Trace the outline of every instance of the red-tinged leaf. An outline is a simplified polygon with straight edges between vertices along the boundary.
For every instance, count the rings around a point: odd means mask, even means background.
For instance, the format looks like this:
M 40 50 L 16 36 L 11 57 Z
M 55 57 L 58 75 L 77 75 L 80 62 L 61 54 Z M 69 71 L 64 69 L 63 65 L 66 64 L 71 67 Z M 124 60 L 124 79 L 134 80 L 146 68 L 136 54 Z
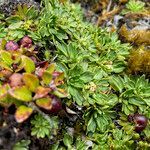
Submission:
M 37 67 L 39 68 L 36 68 L 35 74 L 39 77 L 41 78 L 45 70 L 46 69 L 41 68 Z
M 34 92 L 39 85 L 39 78 L 38 80 L 37 76 L 33 75 L 34 74 L 24 73 L 23 76 L 23 81 L 28 88 L 33 92 Z
M 9 82 L 11 87 L 13 87 L 22 86 L 23 84 L 22 79 L 23 75 L 20 73 L 13 73 L 9 78 Z
M 23 122 L 24 121 L 29 118 L 29 117 L 32 113 L 33 112 L 32 108 L 22 105 L 16 110 L 15 117 L 16 121 L 19 123 Z
M 16 87 L 9 90 L 9 93 L 12 97 L 21 101 L 23 101 L 27 102 L 32 101 L 32 94 L 30 90 L 25 86 L 21 86 L 23 87 Z
M 41 86 L 40 86 L 36 89 L 35 93 L 35 97 L 34 95 L 33 99 L 37 99 L 42 98 L 48 95 L 49 92 L 51 92 L 51 89 L 49 88 L 45 88 Z
M 53 74 L 53 78 L 54 78 L 58 77 L 61 73 L 62 72 L 57 71 L 55 71 L 51 74 Z
M 0 71 L 0 78 L 8 78 L 12 75 L 12 71 L 11 71 L 7 69 L 4 69 Z
M 57 88 L 53 93 L 55 95 L 60 98 L 63 98 L 68 96 L 68 95 L 64 89 Z
M 36 63 L 36 67 L 45 68 L 47 68 L 48 64 L 49 64 L 48 61 L 40 61 L 42 62 L 38 62 Z
M 53 63 L 51 64 L 50 64 L 46 70 L 47 71 L 51 74 L 55 71 L 55 66 L 57 66 Z
M 36 100 L 36 104 L 40 107 L 44 109 L 49 110 L 52 108 L 51 99 L 49 96 L 48 98 L 44 98 L 38 99 Z
M 51 75 L 48 71 L 44 71 L 42 77 L 42 81 L 45 85 L 49 85 L 51 82 L 53 77 L 52 74 Z
M 63 72 L 61 73 L 56 77 L 54 81 L 56 86 L 63 84 L 64 74 Z

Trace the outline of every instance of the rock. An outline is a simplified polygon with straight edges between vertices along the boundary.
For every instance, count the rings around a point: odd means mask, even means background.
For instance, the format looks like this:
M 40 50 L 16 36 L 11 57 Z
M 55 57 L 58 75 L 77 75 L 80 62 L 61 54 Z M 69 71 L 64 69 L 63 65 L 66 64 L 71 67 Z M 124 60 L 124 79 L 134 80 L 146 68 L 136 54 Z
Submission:
M 0 12 L 5 14 L 7 16 L 11 15 L 13 13 L 17 6 L 19 4 L 24 5 L 22 4 L 27 4 L 29 7 L 34 5 L 38 10 L 40 7 L 40 0 L 0 0 Z
M 126 42 L 129 42 L 135 45 L 139 45 L 143 44 L 149 46 L 150 46 L 150 15 L 147 13 L 129 13 L 127 14 L 126 14 L 124 18 L 125 22 L 121 27 L 119 31 L 119 34 L 122 40 Z

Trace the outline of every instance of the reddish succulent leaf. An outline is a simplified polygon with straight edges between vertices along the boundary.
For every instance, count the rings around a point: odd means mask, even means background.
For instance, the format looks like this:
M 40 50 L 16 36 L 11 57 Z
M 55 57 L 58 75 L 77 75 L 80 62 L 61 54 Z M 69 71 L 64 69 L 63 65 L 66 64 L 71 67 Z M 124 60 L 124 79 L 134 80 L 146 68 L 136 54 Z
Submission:
M 49 110 L 52 108 L 51 100 L 50 96 L 49 98 L 44 98 L 38 99 L 36 100 L 36 104 L 40 107 L 44 109 Z
M 53 77 L 52 74 L 51 75 L 48 71 L 44 71 L 42 77 L 42 82 L 47 85 L 51 83 Z
M 28 36 L 24 36 L 20 41 L 20 43 L 23 47 L 30 48 L 32 45 L 32 39 Z
M 29 117 L 32 113 L 33 112 L 32 108 L 22 105 L 19 107 L 18 108 L 15 114 L 15 118 L 18 123 L 20 123 L 24 121 L 29 118 Z
M 51 74 L 55 71 L 55 66 L 57 66 L 53 63 L 51 64 L 50 64 L 46 70 Z
M 6 50 L 15 51 L 19 49 L 19 46 L 16 42 L 12 41 L 8 41 L 5 46 L 5 48 Z
M 55 95 L 60 98 L 63 98 L 68 96 L 68 95 L 64 89 L 57 88 L 53 93 Z
M 36 66 L 39 66 L 36 68 L 36 73 L 39 77 L 42 77 L 45 71 L 47 72 L 49 72 L 49 74 L 52 74 L 50 73 L 51 72 L 51 70 L 48 71 L 48 70 L 45 69 L 49 68 L 49 69 L 53 69 L 48 67 L 49 64 L 48 63 L 47 61 L 43 61 L 36 64 Z M 49 71 L 50 71 L 50 72 Z
M 49 88 L 45 88 L 41 86 L 39 86 L 36 90 L 36 92 L 34 93 L 36 93 L 34 97 L 33 98 L 33 99 L 37 99 L 42 98 L 48 95 L 49 92 L 51 92 L 51 89 Z
M 61 73 L 56 77 L 54 81 L 56 86 L 59 85 L 63 84 L 64 74 L 63 72 Z
M 30 56 L 30 57 L 35 64 L 35 66 L 38 60 L 37 56 Z
M 54 71 L 53 74 L 53 78 L 59 77 L 58 76 L 62 73 L 58 71 Z
M 9 93 L 12 97 L 21 101 L 26 101 L 24 102 L 32 101 L 32 94 L 30 90 L 25 86 L 21 86 L 23 87 L 18 87 L 10 89 L 9 92 Z
M 23 76 L 23 80 L 26 86 L 33 92 L 34 92 L 39 85 L 39 78 L 38 80 L 37 76 L 33 75 L 34 74 L 24 73 Z
M 9 78 L 11 75 L 12 73 L 13 72 L 7 69 L 4 69 L 0 71 L 0 78 Z
M 48 61 L 41 61 L 36 63 L 36 67 L 45 68 L 47 68 L 48 64 Z
M 45 70 L 46 69 L 41 68 L 37 67 L 39 68 L 36 68 L 35 74 L 39 77 L 41 78 Z
M 23 85 L 22 78 L 23 77 L 22 74 L 18 73 L 13 73 L 10 77 L 9 79 L 10 83 L 11 88 L 12 87 L 21 86 Z

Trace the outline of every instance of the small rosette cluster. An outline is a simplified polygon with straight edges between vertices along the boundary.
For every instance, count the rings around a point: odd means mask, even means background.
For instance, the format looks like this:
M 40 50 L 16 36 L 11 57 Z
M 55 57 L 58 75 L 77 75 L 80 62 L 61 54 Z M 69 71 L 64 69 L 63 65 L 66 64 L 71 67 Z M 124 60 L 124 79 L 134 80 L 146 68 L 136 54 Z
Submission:
M 9 107 L 10 105 L 15 104 L 17 109 L 15 115 L 16 121 L 20 123 L 26 120 L 32 113 L 34 111 L 30 104 L 32 103 L 37 106 L 42 110 L 47 113 L 51 113 L 56 114 L 62 109 L 62 105 L 60 99 L 67 96 L 66 92 L 63 88 L 64 73 L 62 72 L 56 71 L 56 65 L 47 61 L 41 61 L 36 55 L 38 52 L 36 47 L 33 43 L 31 37 L 25 36 L 18 42 L 2 40 L 0 46 L 0 105 L 5 107 Z

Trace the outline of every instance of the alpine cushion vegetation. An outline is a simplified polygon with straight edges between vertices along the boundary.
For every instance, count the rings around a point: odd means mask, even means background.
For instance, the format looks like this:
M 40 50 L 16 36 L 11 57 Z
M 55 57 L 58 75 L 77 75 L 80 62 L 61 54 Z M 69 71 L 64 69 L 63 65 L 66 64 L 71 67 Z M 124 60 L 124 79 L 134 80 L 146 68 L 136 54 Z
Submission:
M 0 30 L 2 34 L 1 38 L 8 40 L 13 40 L 17 41 L 26 35 L 30 36 L 32 40 L 43 48 L 41 52 L 43 59 L 55 60 L 57 70 L 56 72 L 54 63 L 49 63 L 45 61 L 41 63 L 36 56 L 34 46 L 28 47 L 24 47 L 25 44 L 21 44 L 22 46 L 16 50 L 16 43 L 13 50 L 8 50 L 3 46 L 7 45 L 5 40 L 3 39 L 1 43 L 0 60 L 2 71 L 5 69 L 9 72 L 8 79 L 12 81 L 10 78 L 13 74 L 18 75 L 19 88 L 7 82 L 5 74 L 1 75 L 1 90 L 0 97 L 4 99 L 0 101 L 3 106 L 7 106 L 14 102 L 18 108 L 16 114 L 16 119 L 21 122 L 28 118 L 34 109 L 30 103 L 35 104 L 42 110 L 55 114 L 55 111 L 51 111 L 53 102 L 52 99 L 62 98 L 64 106 L 58 105 L 66 112 L 65 117 L 59 116 L 57 122 L 61 122 L 60 126 L 53 127 L 57 133 L 62 135 L 54 139 L 55 143 L 50 149 L 80 149 L 84 150 L 90 147 L 94 150 L 104 149 L 105 150 L 113 149 L 117 150 L 122 149 L 149 149 L 150 131 L 149 123 L 150 113 L 150 84 L 148 79 L 144 75 L 140 76 L 134 76 L 127 74 L 128 60 L 131 48 L 130 44 L 122 44 L 115 32 L 111 33 L 107 32 L 107 29 L 102 29 L 88 22 L 84 21 L 80 6 L 69 2 L 60 3 L 56 0 L 51 1 L 45 0 L 43 4 L 43 8 L 40 13 L 34 7 L 29 8 L 25 6 L 18 6 L 18 10 L 15 14 L 6 19 L 2 15 Z M 50 136 L 52 128 L 47 126 L 47 122 L 41 124 L 36 120 L 42 116 L 36 116 L 34 121 L 30 121 L 33 126 L 32 135 L 37 135 L 37 137 L 42 137 L 46 136 L 52 139 L 55 137 Z M 66 118 L 69 120 L 73 116 L 77 116 L 72 126 L 66 122 Z M 44 133 L 37 132 L 41 128 Z M 9 95 L 12 100 L 7 102 Z M 69 112 L 66 108 L 70 108 Z M 72 128 L 72 132 L 68 129 Z M 77 107 L 73 108 L 72 105 Z M 21 76 L 21 82 L 19 79 Z

